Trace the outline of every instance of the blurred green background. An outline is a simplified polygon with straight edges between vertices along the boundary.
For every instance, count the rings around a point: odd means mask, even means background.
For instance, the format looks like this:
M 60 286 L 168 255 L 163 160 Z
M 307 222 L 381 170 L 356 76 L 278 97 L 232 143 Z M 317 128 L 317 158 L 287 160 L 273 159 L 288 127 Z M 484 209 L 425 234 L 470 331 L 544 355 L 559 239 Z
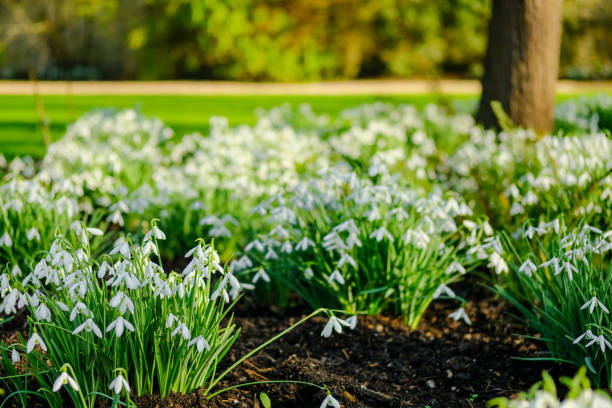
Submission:
M 481 75 L 491 1 L 478 0 L 127 0 L 1 0 L 0 5 L 0 78 L 11 79 L 34 77 L 41 79 L 208 79 L 294 81 L 306 80 L 393 77 L 448 77 L 473 78 Z M 612 78 L 612 0 L 565 0 L 561 60 L 561 76 L 574 79 Z

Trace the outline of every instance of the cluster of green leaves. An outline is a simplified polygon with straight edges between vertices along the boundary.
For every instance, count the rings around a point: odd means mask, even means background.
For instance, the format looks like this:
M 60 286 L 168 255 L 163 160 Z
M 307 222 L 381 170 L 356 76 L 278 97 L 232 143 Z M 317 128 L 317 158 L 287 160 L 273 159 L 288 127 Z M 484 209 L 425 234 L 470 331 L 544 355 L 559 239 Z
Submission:
M 3 346 L 3 366 L 8 374 L 3 380 L 24 404 L 27 397 L 25 390 L 33 390 L 44 397 L 51 406 L 63 406 L 63 396 L 52 389 L 58 370 L 65 365 L 70 366 L 79 389 L 66 388 L 74 406 L 94 406 L 96 399 L 109 385 L 120 369 L 135 395 L 150 394 L 155 390 L 164 396 L 171 392 L 188 392 L 204 386 L 208 393 L 217 382 L 216 368 L 240 333 L 227 315 L 229 310 L 220 294 L 228 279 L 213 280 L 213 275 L 221 269 L 216 253 L 210 247 L 197 245 L 192 256 L 196 265 L 190 275 L 185 277 L 173 272 L 167 273 L 149 258 L 160 252 L 156 240 L 150 236 L 137 247 L 129 241 L 119 244 L 113 254 L 91 259 L 89 243 L 74 248 L 70 242 L 59 236 L 31 273 L 30 286 L 22 287 L 20 279 L 11 279 L 10 285 L 28 297 L 30 342 L 36 332 L 46 347 L 32 350 L 23 341 Z M 11 357 L 14 349 L 24 361 L 28 376 L 21 375 L 13 365 Z
M 544 359 L 573 364 L 577 366 L 586 365 L 595 384 L 610 387 L 612 383 L 612 361 L 610 355 L 612 348 L 612 318 L 610 312 L 612 305 L 612 265 L 609 258 L 612 233 L 603 234 L 595 228 L 586 225 L 572 230 L 562 226 L 557 231 L 544 228 L 535 231 L 533 236 L 517 240 L 506 237 L 505 241 L 511 270 L 506 287 L 497 286 L 497 290 L 517 308 L 527 327 L 542 335 L 539 339 L 547 346 L 549 353 Z
M 309 184 L 263 202 L 254 209 L 255 213 L 264 214 L 263 227 L 255 230 L 256 238 L 246 246 L 246 257 L 236 260 L 236 269 L 248 268 L 255 261 L 251 276 L 258 282 L 259 297 L 268 302 L 285 302 L 290 293 L 296 293 L 314 308 L 324 306 L 344 309 L 349 313 L 366 312 L 374 315 L 386 311 L 403 316 L 408 324 L 414 328 L 440 288 L 457 280 L 469 267 L 478 263 L 466 254 L 466 250 L 477 243 L 484 234 L 483 229 L 472 221 L 461 224 L 472 213 L 451 196 L 443 196 L 439 193 L 424 194 L 405 188 L 390 179 L 373 184 L 366 180 L 359 180 L 354 173 L 344 174 L 335 169 L 310 180 Z
M 583 365 L 573 378 L 563 376 L 558 380 L 567 387 L 566 399 L 560 402 L 556 383 L 552 378 L 545 370 L 542 374 L 542 380 L 533 385 L 528 392 L 521 392 L 518 397 L 514 399 L 503 397 L 494 398 L 487 403 L 487 406 L 501 408 L 545 407 L 574 408 L 607 407 L 612 406 L 612 401 L 607 393 L 601 390 L 597 390 L 594 392 L 591 388 L 591 384 L 586 374 L 587 368 Z

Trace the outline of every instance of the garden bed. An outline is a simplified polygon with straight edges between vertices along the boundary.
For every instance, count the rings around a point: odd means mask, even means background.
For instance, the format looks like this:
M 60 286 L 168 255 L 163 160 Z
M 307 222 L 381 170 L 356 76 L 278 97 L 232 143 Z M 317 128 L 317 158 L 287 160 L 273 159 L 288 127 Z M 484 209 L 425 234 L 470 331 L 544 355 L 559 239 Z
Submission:
M 472 327 L 446 318 L 455 309 L 452 303 L 439 302 L 432 305 L 416 331 L 410 331 L 398 318 L 363 316 L 355 330 L 325 338 L 319 336 L 325 318 L 315 318 L 268 347 L 239 367 L 223 383 L 223 387 L 246 382 L 284 379 L 326 384 L 344 407 L 474 407 L 485 406 L 489 399 L 502 395 L 509 396 L 528 388 L 540 379 L 542 369 L 556 374 L 572 372 L 551 363 L 521 361 L 513 357 L 536 357 L 542 349 L 541 345 L 514 335 L 517 330 L 512 328 L 508 305 L 488 296 L 480 301 L 469 301 L 465 308 L 472 321 Z M 273 407 L 316 407 L 325 397 L 325 393 L 312 387 L 289 384 L 264 384 L 230 391 L 207 402 L 201 394 L 173 395 L 165 400 L 152 396 L 139 399 L 138 405 L 145 407 L 261 407 L 258 396 L 263 391 L 271 397 Z M 230 353 L 228 363 L 235 360 L 296 321 L 306 313 L 302 310 L 279 311 L 242 306 L 236 313 L 236 320 L 242 331 L 237 343 Z
M 410 331 L 399 318 L 362 316 L 356 329 L 326 338 L 319 336 L 326 319 L 322 317 L 308 321 L 242 364 L 222 382 L 221 388 L 247 382 L 274 380 L 294 380 L 326 385 L 345 407 L 484 407 L 489 399 L 502 395 L 510 396 L 528 388 L 540 379 L 542 369 L 556 374 L 572 373 L 569 368 L 548 363 L 518 360 L 514 357 L 536 357 L 543 349 L 540 344 L 515 335 L 509 305 L 479 289 L 480 300 L 467 302 L 465 308 L 472 321 L 471 326 L 447 318 L 456 307 L 452 302 L 438 301 L 429 308 L 416 331 Z M 325 392 L 308 386 L 291 384 L 262 384 L 229 391 L 207 401 L 200 391 L 188 395 L 174 394 L 164 399 L 154 395 L 137 398 L 135 402 L 143 408 L 230 407 L 261 407 L 259 392 L 268 393 L 274 407 L 313 407 L 325 398 Z M 242 331 L 223 368 L 301 318 L 307 311 L 302 308 L 283 310 L 259 307 L 246 302 L 236 310 L 235 319 Z M 21 325 L 15 321 L 3 329 L 1 339 L 10 341 Z

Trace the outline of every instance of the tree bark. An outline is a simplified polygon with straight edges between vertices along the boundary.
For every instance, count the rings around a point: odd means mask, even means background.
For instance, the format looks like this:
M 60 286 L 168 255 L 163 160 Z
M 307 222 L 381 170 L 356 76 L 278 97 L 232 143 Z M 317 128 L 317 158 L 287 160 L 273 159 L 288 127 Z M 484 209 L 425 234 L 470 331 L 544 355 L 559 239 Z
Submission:
M 516 125 L 542 132 L 552 131 L 555 96 L 555 88 L 558 77 L 560 46 L 562 26 L 562 0 L 493 0 L 492 14 L 489 27 L 489 35 L 482 80 L 482 95 L 477 120 L 486 127 L 499 127 L 496 117 L 491 108 L 491 101 L 499 101 L 507 114 Z

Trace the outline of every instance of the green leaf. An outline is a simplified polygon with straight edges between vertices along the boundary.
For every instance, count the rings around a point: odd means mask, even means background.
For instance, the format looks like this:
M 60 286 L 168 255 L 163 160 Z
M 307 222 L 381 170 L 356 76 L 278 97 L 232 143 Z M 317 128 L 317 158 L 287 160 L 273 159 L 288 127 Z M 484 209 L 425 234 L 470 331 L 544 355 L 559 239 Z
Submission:
M 259 397 L 261 401 L 264 408 L 271 408 L 271 401 L 269 397 L 265 392 L 261 392 L 259 395 Z

